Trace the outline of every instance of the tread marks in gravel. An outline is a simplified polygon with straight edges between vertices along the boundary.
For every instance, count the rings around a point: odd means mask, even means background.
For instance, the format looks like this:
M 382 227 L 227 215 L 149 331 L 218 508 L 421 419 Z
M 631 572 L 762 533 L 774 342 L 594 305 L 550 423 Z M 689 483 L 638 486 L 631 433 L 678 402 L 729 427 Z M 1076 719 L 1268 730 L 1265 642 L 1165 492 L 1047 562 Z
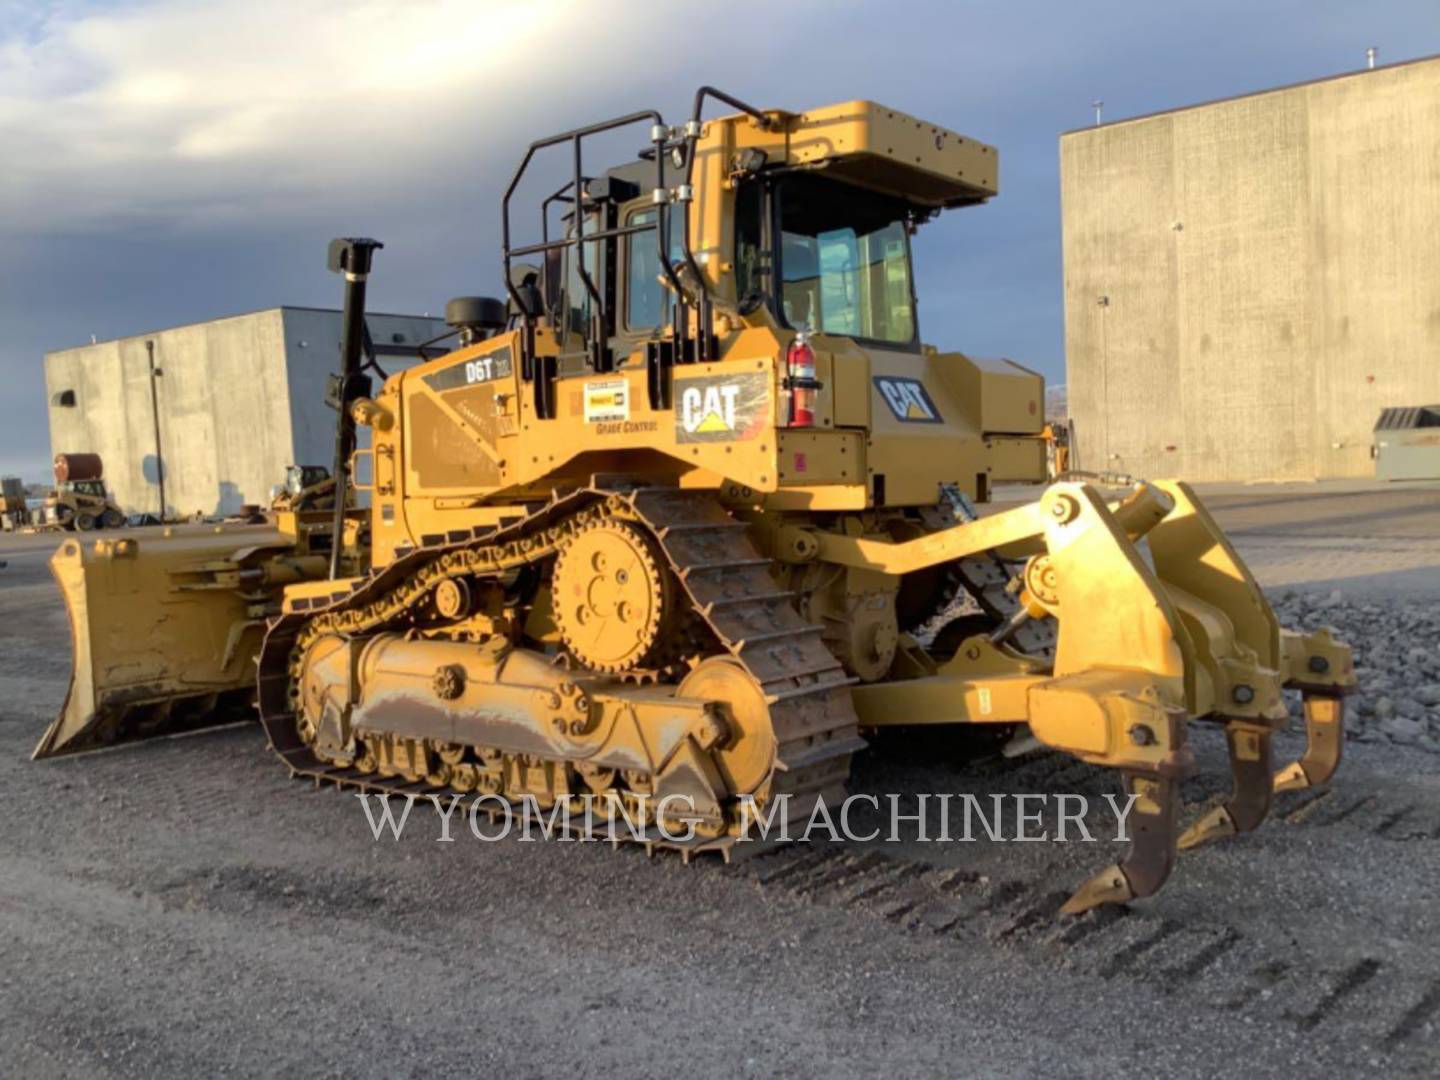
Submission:
M 974 872 L 871 852 L 844 850 L 770 853 L 748 872 L 761 891 L 792 900 L 868 914 L 902 931 L 958 940 L 982 939 L 1046 956 L 1061 966 L 1106 980 L 1131 979 L 1152 985 L 1164 994 L 1193 999 L 1219 1010 L 1253 1013 L 1266 1022 L 1285 1024 L 1302 1034 L 1330 1024 L 1353 1026 L 1387 1052 L 1419 1049 L 1434 1037 L 1440 1010 L 1440 979 L 1421 983 L 1387 972 L 1379 959 L 1367 956 L 1336 970 L 1273 955 L 1272 950 L 1225 922 L 1189 923 L 1124 907 L 1105 907 L 1069 921 L 1055 918 L 1066 893 L 1045 890 L 1042 882 L 990 879 Z
M 285 869 L 248 866 L 220 866 L 200 870 L 156 884 L 153 890 L 164 906 L 171 909 L 199 909 L 246 913 L 258 908 L 280 911 L 300 911 L 331 916 L 372 912 L 394 904 L 394 900 L 371 881 L 359 875 L 327 873 L 298 874 Z
M 1440 980 L 1431 983 L 1414 1005 L 1408 1009 L 1385 1035 L 1383 1044 L 1387 1050 L 1393 1050 L 1423 1030 L 1434 1031 L 1434 1019 L 1440 1014 Z
M 1367 957 L 1349 966 L 1333 977 L 1313 984 L 1321 988 L 1318 998 L 1309 1009 L 1302 1012 L 1292 1008 L 1288 1014 L 1295 1022 L 1297 1029 L 1302 1032 L 1314 1030 L 1339 1006 L 1375 978 L 1382 966 L 1378 960 Z
M 1424 792 L 1409 791 L 1351 792 L 1334 785 L 1278 794 L 1266 824 L 1325 828 L 1344 823 L 1371 836 L 1390 841 L 1440 840 L 1440 807 L 1432 797 L 1427 803 Z M 1105 770 L 1068 760 L 1064 755 L 1043 753 L 1015 759 L 992 759 L 971 770 L 976 778 L 991 781 L 1004 780 L 1009 791 L 1061 790 L 1085 793 L 1091 797 L 1090 813 L 1086 818 L 1087 826 L 1105 820 L 1105 806 L 1094 801 L 1100 792 L 1114 789 Z M 1232 786 L 1228 775 L 1217 772 L 1202 772 L 1184 781 L 1184 814 L 1195 818 L 1226 799 Z

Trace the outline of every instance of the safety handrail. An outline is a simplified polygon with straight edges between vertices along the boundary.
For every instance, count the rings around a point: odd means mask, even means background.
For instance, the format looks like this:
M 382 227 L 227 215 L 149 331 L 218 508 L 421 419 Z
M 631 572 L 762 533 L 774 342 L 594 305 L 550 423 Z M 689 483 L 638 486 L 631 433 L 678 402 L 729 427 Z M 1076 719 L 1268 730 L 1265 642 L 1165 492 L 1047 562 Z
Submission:
M 657 110 L 643 110 L 609 120 L 570 130 L 531 142 L 502 197 L 502 243 L 505 285 L 509 295 L 524 316 L 527 325 L 533 325 L 533 315 L 523 301 L 511 277 L 511 262 L 514 257 L 573 246 L 577 248 L 579 275 L 600 314 L 605 314 L 604 299 L 584 264 L 584 242 L 653 229 L 657 236 L 657 250 L 663 270 L 678 294 L 682 294 L 680 284 L 665 250 L 665 241 L 668 234 L 668 197 L 664 182 L 664 149 L 670 132 Z M 657 222 L 620 230 L 602 230 L 591 235 L 585 233 L 583 206 L 585 198 L 582 145 L 583 138 L 647 120 L 651 122 L 651 141 L 655 147 L 656 174 L 653 198 L 657 208 Z M 542 209 L 542 240 L 540 244 L 511 247 L 510 202 L 537 152 L 567 142 L 571 143 L 573 179 L 544 201 L 545 210 L 569 189 L 576 208 L 572 235 L 560 240 L 549 241 L 546 214 Z
M 771 130 L 776 122 L 760 110 L 711 86 L 705 85 L 696 90 L 691 117 L 685 128 L 685 175 L 682 200 L 688 202 L 693 192 L 693 174 L 696 148 L 702 131 L 702 111 L 707 98 L 713 98 L 745 113 L 755 119 L 763 131 Z M 698 294 L 696 300 L 698 331 L 697 349 L 701 360 L 709 359 L 710 295 L 708 284 L 694 255 L 691 235 L 690 214 L 683 211 L 682 253 L 695 281 Z
M 686 306 L 695 307 L 695 360 L 710 359 L 711 296 L 707 282 L 694 252 L 689 206 L 692 199 L 695 154 L 702 127 L 702 115 L 707 99 L 718 100 L 753 117 L 763 130 L 772 130 L 777 122 L 758 109 L 709 85 L 697 89 L 690 119 L 681 133 L 667 126 L 658 110 L 643 110 L 536 140 L 530 144 L 502 196 L 502 242 L 505 288 L 522 317 L 527 332 L 522 345 L 522 378 L 531 379 L 536 314 L 523 300 L 511 276 L 513 258 L 576 247 L 578 276 L 592 301 L 595 312 L 591 320 L 588 345 L 598 367 L 606 345 L 600 339 L 608 314 L 604 297 L 585 265 L 584 244 L 654 230 L 657 256 L 664 279 L 676 297 L 673 332 L 677 351 L 688 336 Z M 656 213 L 654 222 L 600 229 L 587 235 L 584 221 L 586 194 L 582 147 L 584 138 L 645 121 L 650 121 L 656 184 L 651 194 Z M 537 152 L 569 142 L 572 152 L 572 179 L 542 203 L 541 243 L 512 246 L 510 203 Z M 695 281 L 693 297 L 687 292 L 669 254 L 669 210 L 672 200 L 679 205 L 682 216 L 681 241 L 683 259 Z M 548 229 L 549 206 L 556 201 L 569 201 L 574 207 L 572 235 L 551 241 Z M 673 194 L 665 186 L 665 155 L 671 147 L 684 149 L 684 182 Z

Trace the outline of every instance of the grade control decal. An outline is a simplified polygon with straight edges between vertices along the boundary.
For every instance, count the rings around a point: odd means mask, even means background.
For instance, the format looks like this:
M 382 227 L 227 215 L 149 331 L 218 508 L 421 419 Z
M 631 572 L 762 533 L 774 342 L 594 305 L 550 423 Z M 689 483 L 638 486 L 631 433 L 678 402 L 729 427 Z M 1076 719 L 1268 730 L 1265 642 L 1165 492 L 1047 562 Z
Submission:
M 630 416 L 628 381 L 622 378 L 585 382 L 583 397 L 583 415 L 586 423 L 611 423 L 628 421 Z

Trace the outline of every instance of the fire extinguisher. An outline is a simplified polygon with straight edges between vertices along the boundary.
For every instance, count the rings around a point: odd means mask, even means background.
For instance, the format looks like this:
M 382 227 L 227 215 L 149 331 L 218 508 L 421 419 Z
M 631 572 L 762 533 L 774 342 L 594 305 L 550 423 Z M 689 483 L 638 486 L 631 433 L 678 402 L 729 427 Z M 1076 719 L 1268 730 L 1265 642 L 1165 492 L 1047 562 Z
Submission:
M 810 344 L 808 331 L 799 331 L 787 351 L 787 372 L 784 385 L 789 392 L 790 407 L 787 426 L 793 428 L 807 428 L 815 425 L 815 395 L 821 384 L 815 377 L 816 371 L 814 350 Z

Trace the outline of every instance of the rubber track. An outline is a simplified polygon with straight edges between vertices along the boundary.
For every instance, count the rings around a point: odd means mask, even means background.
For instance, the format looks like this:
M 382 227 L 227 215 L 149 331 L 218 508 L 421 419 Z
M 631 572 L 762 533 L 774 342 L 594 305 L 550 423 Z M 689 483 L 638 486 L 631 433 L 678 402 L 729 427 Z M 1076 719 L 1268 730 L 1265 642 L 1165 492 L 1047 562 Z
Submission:
M 637 520 L 652 533 L 690 602 L 692 613 L 709 629 L 718 652 L 727 653 L 744 665 L 766 693 L 779 750 L 770 794 L 785 794 L 789 823 L 807 822 L 817 800 L 842 799 L 853 753 L 863 747 L 848 687 L 853 683 L 817 633 L 800 618 L 788 594 L 779 590 L 745 530 L 710 493 L 644 488 L 624 494 L 588 488 L 562 495 L 505 528 L 415 550 L 301 611 L 285 613 L 270 623 L 259 660 L 258 695 L 261 720 L 271 745 L 293 777 L 368 793 L 409 797 L 435 795 L 466 808 L 481 795 L 334 765 L 317 758 L 299 737 L 291 700 L 293 654 L 307 627 L 324 618 L 345 632 L 369 634 L 401 628 L 416 602 L 446 577 L 492 575 L 552 556 L 580 522 L 607 514 Z M 728 836 L 690 845 L 650 839 L 645 846 L 678 849 L 685 854 L 718 849 L 728 858 L 737 839 Z M 762 844 L 744 845 L 758 853 Z

